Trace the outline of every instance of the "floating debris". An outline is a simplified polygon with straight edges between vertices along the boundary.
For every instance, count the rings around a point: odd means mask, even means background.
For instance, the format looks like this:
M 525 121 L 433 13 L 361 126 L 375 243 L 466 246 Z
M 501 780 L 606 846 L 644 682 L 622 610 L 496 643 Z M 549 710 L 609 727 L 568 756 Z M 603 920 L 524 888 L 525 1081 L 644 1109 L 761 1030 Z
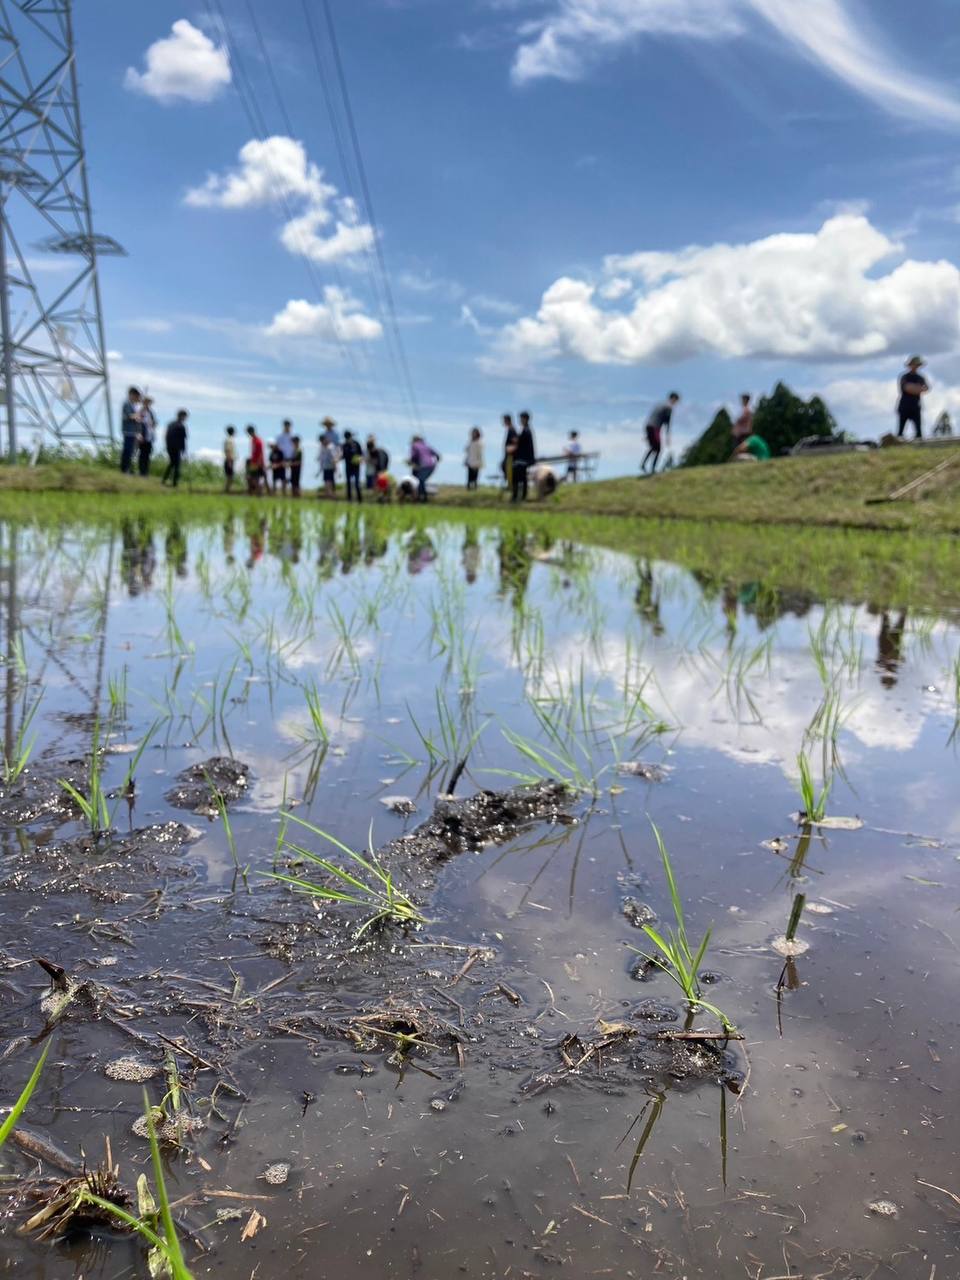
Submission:
M 638 761 L 632 762 L 621 762 L 617 767 L 617 772 L 623 776 L 638 777 L 651 782 L 662 782 L 667 778 L 668 772 L 667 768 Z
M 412 799 L 406 796 L 397 795 L 381 797 L 380 802 L 385 808 L 394 813 L 401 816 L 409 816 L 416 812 L 416 806 Z
M 271 1186 L 285 1186 L 289 1178 L 292 1167 L 290 1163 L 282 1161 L 270 1164 L 262 1173 L 261 1178 Z
M 632 897 L 628 897 L 623 901 L 621 909 L 623 914 L 632 927 L 639 929 L 648 924 L 653 924 L 657 919 L 657 914 L 649 905 Z
M 772 940 L 771 946 L 775 953 L 784 958 L 796 958 L 805 954 L 810 950 L 809 942 L 797 939 L 788 939 L 784 934 Z
M 125 1056 L 108 1062 L 103 1070 L 110 1079 L 133 1083 L 144 1083 L 155 1077 L 160 1072 L 160 1066 L 144 1059 L 133 1056 Z
M 897 1219 L 899 1216 L 899 1208 L 893 1201 L 885 1199 L 878 1199 L 867 1203 L 868 1212 L 874 1216 L 886 1219 Z

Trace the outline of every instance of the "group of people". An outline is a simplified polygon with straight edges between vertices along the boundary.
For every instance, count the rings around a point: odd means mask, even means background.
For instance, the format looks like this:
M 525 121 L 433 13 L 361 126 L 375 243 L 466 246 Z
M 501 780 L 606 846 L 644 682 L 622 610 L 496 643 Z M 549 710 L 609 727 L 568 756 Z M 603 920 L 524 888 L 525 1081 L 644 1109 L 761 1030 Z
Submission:
M 121 421 L 121 453 L 120 470 L 125 474 L 132 474 L 135 466 L 141 477 L 150 474 L 152 456 L 157 442 L 158 426 L 152 398 L 142 394 L 138 388 L 130 387 L 122 408 Z M 181 409 L 166 428 L 165 441 L 168 463 L 162 482 L 176 487 L 179 483 L 182 462 L 186 453 L 188 411 Z

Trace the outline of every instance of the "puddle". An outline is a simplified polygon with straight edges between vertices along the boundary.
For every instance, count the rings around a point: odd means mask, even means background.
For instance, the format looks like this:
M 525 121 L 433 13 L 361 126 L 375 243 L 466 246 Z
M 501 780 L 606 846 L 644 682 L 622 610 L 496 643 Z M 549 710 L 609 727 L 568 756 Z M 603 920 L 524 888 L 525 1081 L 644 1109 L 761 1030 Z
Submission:
M 74 1176 L 109 1156 L 133 1205 L 138 1174 L 150 1171 L 141 1092 L 168 1098 L 162 1128 L 165 1177 L 193 1274 L 386 1277 L 631 1276 L 948 1280 L 960 1250 L 955 991 L 960 945 L 960 810 L 956 758 L 960 633 L 952 603 L 885 591 L 829 599 L 777 578 L 719 580 L 699 567 L 551 539 L 544 524 L 395 526 L 326 516 L 303 507 L 187 527 L 139 522 L 4 525 L 0 601 L 5 757 L 13 777 L 0 789 L 0 1100 L 8 1106 L 49 1042 L 41 1083 L 0 1159 L 0 1265 L 45 1277 L 147 1275 L 145 1248 L 98 1219 L 44 1241 L 18 1230 Z M 691 1013 L 650 937 L 678 927 L 655 831 L 668 851 L 692 952 L 712 929 L 696 971 L 704 1006 Z M 277 876 L 310 882 L 325 894 L 299 892 Z

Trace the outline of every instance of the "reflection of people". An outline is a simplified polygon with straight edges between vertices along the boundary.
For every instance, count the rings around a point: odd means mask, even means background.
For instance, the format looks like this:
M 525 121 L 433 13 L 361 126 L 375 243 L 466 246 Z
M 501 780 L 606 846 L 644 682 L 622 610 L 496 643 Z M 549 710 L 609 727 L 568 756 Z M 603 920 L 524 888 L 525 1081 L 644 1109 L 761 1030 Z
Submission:
M 881 683 L 890 690 L 897 684 L 899 670 L 902 660 L 903 640 L 907 617 L 906 610 L 900 613 L 895 624 L 892 624 L 888 613 L 885 609 L 882 613 L 878 642 L 877 669 L 882 672 Z
M 648 449 L 641 464 L 641 474 L 646 474 L 647 462 L 651 462 L 650 475 L 655 474 L 662 449 L 664 432 L 669 443 L 673 410 L 680 399 L 679 393 L 674 391 L 668 397 L 666 401 L 658 405 L 652 410 L 646 425 L 646 433 L 648 444 Z
M 468 526 L 465 532 L 462 554 L 463 565 L 466 582 L 471 585 L 476 582 L 479 568 L 480 554 L 479 538 L 475 528 Z
M 922 396 L 928 392 L 929 386 L 926 380 L 919 372 L 926 362 L 919 356 L 913 356 L 908 360 L 906 372 L 899 378 L 900 397 L 898 405 L 898 416 L 899 422 L 898 437 L 903 437 L 908 423 L 913 423 L 916 439 L 922 438 Z
M 660 596 L 655 584 L 653 572 L 649 561 L 643 559 L 637 561 L 638 584 L 635 594 L 635 603 L 638 613 L 650 626 L 655 636 L 663 635 L 665 629 L 660 616 Z

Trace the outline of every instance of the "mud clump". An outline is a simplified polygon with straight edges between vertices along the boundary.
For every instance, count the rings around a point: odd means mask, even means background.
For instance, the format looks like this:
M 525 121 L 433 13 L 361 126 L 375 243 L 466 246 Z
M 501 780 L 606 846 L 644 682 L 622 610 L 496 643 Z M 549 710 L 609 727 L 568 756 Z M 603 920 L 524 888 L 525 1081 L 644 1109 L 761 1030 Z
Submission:
M 212 757 L 206 761 L 193 764 L 178 774 L 174 785 L 166 794 L 166 800 L 173 807 L 190 811 L 198 815 L 213 818 L 219 814 L 218 796 L 227 806 L 246 794 L 250 778 L 250 767 L 240 761 L 225 757 Z
M 630 925 L 639 930 L 645 925 L 655 924 L 657 917 L 656 912 L 647 904 L 632 897 L 627 897 L 622 903 L 621 909 L 624 916 Z
M 440 797 L 430 818 L 409 834 L 385 846 L 378 855 L 381 859 L 400 854 L 419 859 L 441 861 L 450 857 L 514 839 L 533 824 L 541 822 L 573 822 L 567 812 L 574 796 L 560 782 L 548 781 L 533 787 L 522 787 L 501 792 L 481 791 L 468 798 Z
M 55 762 L 42 760 L 29 765 L 17 780 L 6 786 L 0 784 L 0 826 L 11 829 L 38 822 L 43 819 L 64 822 L 75 816 L 79 811 L 61 784 L 61 779 L 83 792 L 86 786 L 88 771 L 86 762 L 81 758 Z
M 193 877 L 194 871 L 172 859 L 187 845 L 198 838 L 199 832 L 180 823 L 171 822 L 134 830 L 124 835 L 105 833 L 96 836 L 88 833 L 66 840 L 37 845 L 17 857 L 10 872 L 0 883 L 2 889 L 29 889 L 33 892 L 83 893 L 100 902 L 118 903 L 128 898 L 134 886 L 155 885 L 161 879 Z

